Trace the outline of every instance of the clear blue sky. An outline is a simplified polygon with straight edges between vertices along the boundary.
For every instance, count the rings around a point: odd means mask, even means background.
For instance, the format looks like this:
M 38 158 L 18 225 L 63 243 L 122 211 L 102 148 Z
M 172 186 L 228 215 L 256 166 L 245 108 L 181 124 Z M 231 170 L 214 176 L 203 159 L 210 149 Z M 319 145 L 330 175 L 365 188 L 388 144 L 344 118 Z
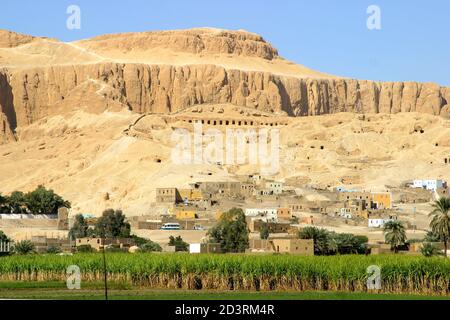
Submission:
M 410 81 L 434 82 L 450 86 L 450 0 L 430 0 L 426 1 L 408 0 L 280 0 L 276 1 L 234 0 L 219 1 L 215 0 L 127 0 L 121 1 L 107 0 L 11 0 L 2 2 L 0 9 L 0 28 L 33 35 L 55 37 L 65 41 L 69 41 L 107 33 L 176 29 L 207 26 L 229 29 L 243 29 L 260 34 L 274 45 L 283 57 L 320 71 L 352 78 L 391 81 Z M 66 25 L 66 9 L 71 3 L 81 7 L 81 30 L 67 30 Z M 381 8 L 382 30 L 372 31 L 366 28 L 367 7 L 374 4 Z

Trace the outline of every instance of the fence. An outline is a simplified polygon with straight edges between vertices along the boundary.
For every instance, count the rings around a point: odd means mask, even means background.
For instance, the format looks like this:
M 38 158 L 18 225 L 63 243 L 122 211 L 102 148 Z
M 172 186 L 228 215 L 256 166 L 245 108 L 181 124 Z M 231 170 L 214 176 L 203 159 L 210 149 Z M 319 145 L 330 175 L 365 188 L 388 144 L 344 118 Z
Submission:
M 0 253 L 9 253 L 11 251 L 12 247 L 10 242 L 0 242 Z
M 12 220 L 23 219 L 46 220 L 55 220 L 59 217 L 56 215 L 51 215 L 41 214 L 37 215 L 31 214 L 0 214 L 0 219 Z

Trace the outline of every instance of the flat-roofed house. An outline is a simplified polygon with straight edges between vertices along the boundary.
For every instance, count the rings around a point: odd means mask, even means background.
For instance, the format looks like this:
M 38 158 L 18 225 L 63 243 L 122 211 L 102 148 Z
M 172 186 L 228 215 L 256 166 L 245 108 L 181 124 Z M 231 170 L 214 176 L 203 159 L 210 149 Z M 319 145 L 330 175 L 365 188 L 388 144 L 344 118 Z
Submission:
M 282 194 L 283 190 L 283 183 L 281 182 L 267 182 L 266 185 L 266 189 L 270 191 L 271 192 L 275 195 L 279 195 Z
M 107 239 L 101 238 L 87 237 L 85 238 L 80 238 L 76 239 L 75 243 L 76 247 L 87 245 L 91 246 L 94 249 L 98 251 L 99 250 L 104 248 L 104 246 L 108 246 L 111 245 L 116 246 L 122 249 L 128 249 L 133 246 L 135 245 L 135 241 L 133 239 L 123 238 L 105 238 Z
M 447 184 L 444 180 L 436 179 L 430 179 L 426 180 L 414 180 L 412 186 L 412 188 L 420 188 L 432 191 L 436 191 L 439 188 L 447 188 Z
M 260 232 L 265 225 L 268 229 L 270 234 L 271 233 L 288 233 L 290 228 L 290 223 L 288 222 L 266 222 L 258 218 L 250 218 L 247 223 L 249 228 L 250 232 Z
M 269 238 L 268 240 L 254 239 L 250 240 L 250 247 L 249 252 L 272 253 L 280 253 L 298 255 L 306 255 L 310 256 L 314 255 L 314 241 L 310 239 L 280 238 Z
M 179 193 L 177 188 L 157 188 L 156 191 L 156 201 L 157 203 L 166 204 L 174 204 L 182 202 L 182 199 Z
M 392 196 L 390 192 L 377 192 L 371 194 L 371 208 L 374 209 L 391 209 L 392 207 Z
M 292 218 L 293 217 L 292 212 L 290 208 L 277 208 L 277 216 L 278 220 L 281 220 L 290 221 Z
M 262 220 L 266 222 L 277 222 L 278 220 L 277 212 L 278 212 L 277 208 L 247 208 L 249 209 L 245 209 L 245 216 L 248 217 L 258 217 Z

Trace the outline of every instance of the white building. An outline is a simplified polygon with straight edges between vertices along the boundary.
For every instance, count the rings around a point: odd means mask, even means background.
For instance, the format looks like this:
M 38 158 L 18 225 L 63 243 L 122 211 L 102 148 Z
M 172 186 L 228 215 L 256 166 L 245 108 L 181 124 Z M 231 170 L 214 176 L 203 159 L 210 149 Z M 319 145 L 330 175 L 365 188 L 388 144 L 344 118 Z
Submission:
M 274 195 L 277 195 L 282 194 L 283 190 L 283 183 L 279 182 L 267 182 L 266 185 L 266 189 L 270 190 Z
M 189 244 L 189 252 L 192 254 L 197 254 L 201 253 L 201 243 L 191 243 L 193 244 Z
M 341 208 L 340 211 L 339 215 L 343 218 L 348 219 L 352 219 L 351 209 L 349 208 Z
M 386 219 L 384 218 L 369 218 L 368 221 L 368 227 L 371 228 L 383 228 L 386 223 L 390 221 L 395 221 L 395 219 L 393 218 Z
M 446 188 L 446 182 L 442 180 L 435 179 L 433 180 L 414 180 L 413 183 L 412 188 L 420 188 L 428 190 L 435 191 L 440 188 Z
M 266 222 L 277 222 L 278 220 L 277 213 L 277 209 L 275 208 L 252 208 L 248 209 L 245 209 L 245 216 L 247 217 L 251 217 L 255 218 L 257 217 L 261 217 L 261 221 L 262 220 Z

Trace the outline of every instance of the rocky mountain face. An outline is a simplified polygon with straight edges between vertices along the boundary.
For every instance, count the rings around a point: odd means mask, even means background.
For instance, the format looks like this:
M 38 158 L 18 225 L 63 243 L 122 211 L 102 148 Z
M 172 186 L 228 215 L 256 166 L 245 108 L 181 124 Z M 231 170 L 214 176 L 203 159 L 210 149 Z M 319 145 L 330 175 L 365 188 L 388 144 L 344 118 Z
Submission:
M 228 103 L 276 113 L 286 113 L 292 116 L 309 116 L 343 112 L 392 114 L 402 112 L 417 112 L 450 117 L 450 89 L 436 84 L 408 82 L 383 83 L 330 77 L 321 79 L 305 77 L 301 75 L 281 75 L 276 73 L 229 68 L 210 64 L 161 65 L 100 60 L 96 62 L 29 67 L 10 67 L 0 70 L 0 119 L 4 119 L 0 129 L 1 141 L 6 141 L 16 127 L 25 126 L 53 113 L 55 107 L 70 96 L 80 86 L 89 81 L 95 81 L 111 88 L 114 92 L 113 98 L 137 113 L 173 113 L 194 105 L 206 103 Z M 175 52 L 186 52 L 199 55 L 224 54 L 234 56 L 248 56 L 275 63 L 280 59 L 276 50 L 259 36 L 246 32 L 217 31 L 211 32 L 206 28 L 186 31 L 141 33 L 104 36 L 78 42 L 76 46 L 84 54 L 96 55 L 103 50 L 117 50 L 130 55 L 136 50 L 148 47 L 158 47 Z M 32 37 L 2 32 L 0 36 L 0 46 L 20 46 L 34 40 Z
M 84 40 L 78 43 L 92 52 L 118 50 L 129 52 L 136 50 L 145 50 L 149 48 L 156 48 L 165 49 L 176 52 L 186 52 L 199 55 L 204 54 L 210 55 L 217 54 L 227 54 L 239 56 L 255 57 L 268 60 L 278 57 L 278 52 L 271 44 L 267 42 L 259 35 L 243 31 L 233 31 L 205 28 L 196 28 L 198 29 L 152 32 L 126 33 L 115 35 L 105 35 Z
M 13 48 L 30 42 L 34 40 L 36 38 L 35 37 L 27 35 L 17 34 L 19 33 L 12 32 L 5 30 L 0 30 L 0 48 Z

